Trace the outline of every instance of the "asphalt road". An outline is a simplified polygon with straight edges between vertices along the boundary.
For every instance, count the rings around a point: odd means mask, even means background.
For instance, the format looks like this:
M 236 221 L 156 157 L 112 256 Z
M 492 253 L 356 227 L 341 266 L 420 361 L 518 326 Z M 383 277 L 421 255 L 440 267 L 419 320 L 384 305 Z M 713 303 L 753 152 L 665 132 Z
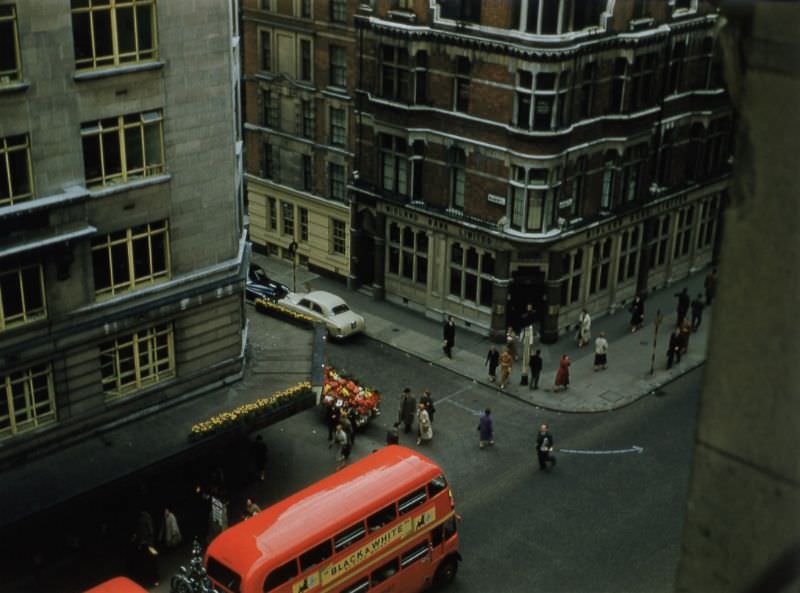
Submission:
M 453 487 L 458 511 L 463 517 L 460 534 L 464 561 L 452 592 L 630 592 L 672 591 L 687 495 L 696 411 L 702 380 L 702 368 L 671 384 L 666 390 L 616 412 L 590 415 L 560 414 L 538 409 L 363 337 L 353 342 L 329 347 L 329 363 L 384 392 L 383 415 L 357 440 L 355 454 L 363 454 L 383 444 L 386 427 L 395 420 L 401 388 L 409 385 L 417 396 L 427 387 L 437 402 L 434 442 L 422 450 L 443 467 Z M 557 451 L 558 465 L 553 472 L 539 472 L 534 447 L 537 426 L 543 421 L 549 422 L 557 448 L 584 452 Z M 487 450 L 478 449 L 477 413 L 489 406 L 494 417 L 496 446 Z M 297 457 L 291 461 L 295 471 L 303 465 Z M 413 437 L 400 442 L 415 447 Z

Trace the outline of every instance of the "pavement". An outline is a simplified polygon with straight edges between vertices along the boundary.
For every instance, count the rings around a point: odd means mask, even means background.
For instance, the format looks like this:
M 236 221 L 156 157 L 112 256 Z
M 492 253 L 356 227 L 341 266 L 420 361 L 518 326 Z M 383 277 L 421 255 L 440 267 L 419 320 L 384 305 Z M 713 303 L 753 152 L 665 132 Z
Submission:
M 666 353 L 669 335 L 676 322 L 677 299 L 674 295 L 686 286 L 692 298 L 703 291 L 705 273 L 700 272 L 650 293 L 645 302 L 645 326 L 635 333 L 630 333 L 630 315 L 626 308 L 618 308 L 616 312 L 593 317 L 590 344 L 578 349 L 574 332 L 564 333 L 554 345 L 535 342 L 534 349 L 541 349 L 543 367 L 538 390 L 521 384 L 521 360 L 515 361 L 509 384 L 502 391 L 496 383 L 490 382 L 485 360 L 492 341 L 458 323 L 452 360 L 442 352 L 442 323 L 410 308 L 386 301 L 375 301 L 367 289 L 350 290 L 340 281 L 315 274 L 303 268 L 297 268 L 297 291 L 309 289 L 333 292 L 345 299 L 353 310 L 365 316 L 367 336 L 480 384 L 544 409 L 567 413 L 608 412 L 628 405 L 647 395 L 657 393 L 661 387 L 704 363 L 712 314 L 710 306 L 705 308 L 700 326 L 691 336 L 688 351 L 671 369 L 666 369 Z M 262 266 L 270 277 L 292 286 L 291 263 L 255 253 L 252 260 Z M 593 371 L 594 339 L 602 330 L 609 343 L 607 370 Z M 565 353 L 571 358 L 570 385 L 566 391 L 553 391 L 554 381 L 560 358 Z M 664 314 L 655 337 L 655 319 L 658 309 Z M 654 369 L 650 373 L 654 336 L 656 341 Z

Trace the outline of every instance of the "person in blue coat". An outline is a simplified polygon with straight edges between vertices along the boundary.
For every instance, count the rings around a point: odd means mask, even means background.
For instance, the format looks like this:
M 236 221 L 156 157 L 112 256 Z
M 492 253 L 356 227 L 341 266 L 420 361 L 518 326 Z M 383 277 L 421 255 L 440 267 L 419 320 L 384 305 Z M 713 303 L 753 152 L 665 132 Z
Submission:
M 493 434 L 493 423 L 490 409 L 486 408 L 484 412 L 480 416 L 478 428 L 480 441 L 479 442 L 480 448 L 484 448 L 488 445 L 494 445 Z

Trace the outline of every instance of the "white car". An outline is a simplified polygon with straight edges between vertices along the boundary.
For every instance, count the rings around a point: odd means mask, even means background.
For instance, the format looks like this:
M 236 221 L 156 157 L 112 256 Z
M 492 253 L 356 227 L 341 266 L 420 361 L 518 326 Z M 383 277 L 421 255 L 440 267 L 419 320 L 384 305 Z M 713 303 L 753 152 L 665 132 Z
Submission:
M 364 331 L 365 325 L 364 318 L 351 310 L 344 300 L 334 294 L 323 291 L 313 291 L 308 293 L 289 293 L 278 303 L 289 309 L 308 315 L 325 323 L 327 328 L 328 335 L 335 338 L 341 338 Z

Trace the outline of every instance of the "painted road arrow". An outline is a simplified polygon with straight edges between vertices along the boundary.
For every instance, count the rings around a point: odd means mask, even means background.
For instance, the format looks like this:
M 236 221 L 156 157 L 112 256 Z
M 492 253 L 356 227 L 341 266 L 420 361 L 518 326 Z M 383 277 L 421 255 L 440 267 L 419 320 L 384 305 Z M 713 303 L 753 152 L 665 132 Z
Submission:
M 613 454 L 636 453 L 643 453 L 643 447 L 633 445 L 630 449 L 606 450 L 587 450 L 565 449 L 559 449 L 560 452 L 568 453 L 596 455 Z

